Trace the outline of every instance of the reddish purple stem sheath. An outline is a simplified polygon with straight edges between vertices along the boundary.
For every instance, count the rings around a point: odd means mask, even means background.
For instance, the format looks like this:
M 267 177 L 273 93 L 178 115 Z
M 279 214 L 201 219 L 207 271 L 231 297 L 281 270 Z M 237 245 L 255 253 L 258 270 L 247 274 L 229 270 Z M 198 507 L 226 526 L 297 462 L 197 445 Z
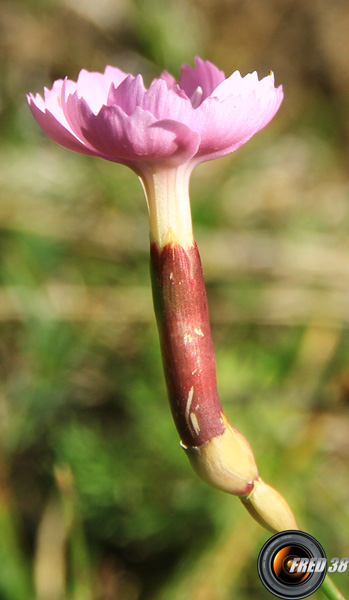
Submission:
M 223 411 L 218 397 L 215 360 L 208 313 L 206 292 L 199 252 L 195 243 L 191 248 L 184 248 L 177 244 L 169 243 L 160 251 L 156 243 L 151 244 L 151 268 L 154 305 L 159 331 L 164 369 L 169 399 L 174 420 L 182 442 L 187 446 L 200 446 L 212 438 L 222 434 L 225 428 L 222 418 Z

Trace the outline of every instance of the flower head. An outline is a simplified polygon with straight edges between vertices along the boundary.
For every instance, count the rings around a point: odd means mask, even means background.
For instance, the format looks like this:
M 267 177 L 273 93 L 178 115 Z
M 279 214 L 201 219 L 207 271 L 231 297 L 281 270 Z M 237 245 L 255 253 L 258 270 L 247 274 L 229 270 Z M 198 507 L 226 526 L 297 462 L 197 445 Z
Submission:
M 197 163 L 222 156 L 235 150 L 259 131 L 273 118 L 283 99 L 282 87 L 275 88 L 272 73 L 260 80 L 255 72 L 244 77 L 237 70 L 227 79 L 222 71 L 208 61 L 196 57 L 195 68 L 183 65 L 178 83 L 169 73 L 164 72 L 146 88 L 141 75 L 133 76 L 108 65 L 103 73 L 81 71 L 76 82 L 68 79 L 55 81 L 52 88 L 44 90 L 44 96 L 29 94 L 27 99 L 34 117 L 46 134 L 63 146 L 81 153 L 99 156 L 112 161 L 125 164 L 141 174 L 146 164 L 156 165 L 160 162 L 170 166 L 178 166 L 189 162 L 193 167 Z
M 222 71 L 208 61 L 196 58 L 194 68 L 184 64 L 178 83 L 166 70 L 146 88 L 141 75 L 134 76 L 108 65 L 103 73 L 81 71 L 76 82 L 68 79 L 55 81 L 51 89 L 44 89 L 44 96 L 29 94 L 27 98 L 33 116 L 47 135 L 66 148 L 82 153 L 101 157 L 130 167 L 140 176 L 147 199 L 151 236 L 161 247 L 173 236 L 184 246 L 190 246 L 193 241 L 188 190 L 190 173 L 196 164 L 222 156 L 235 150 L 260 130 L 273 118 L 283 99 L 282 87 L 275 88 L 272 73 L 259 81 L 256 71 L 243 77 L 237 70 L 227 79 Z

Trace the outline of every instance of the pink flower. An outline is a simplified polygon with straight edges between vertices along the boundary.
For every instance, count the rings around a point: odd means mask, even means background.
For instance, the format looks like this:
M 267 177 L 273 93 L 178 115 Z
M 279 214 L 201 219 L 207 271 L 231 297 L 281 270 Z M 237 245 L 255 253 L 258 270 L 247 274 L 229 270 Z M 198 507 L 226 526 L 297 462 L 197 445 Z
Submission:
M 130 167 L 138 174 L 143 185 L 148 207 L 151 237 L 161 247 L 174 238 L 185 248 L 193 243 L 189 194 L 189 178 L 195 164 L 222 156 L 235 150 L 260 130 L 273 118 L 283 99 L 282 87 L 275 88 L 272 73 L 259 81 L 256 72 L 242 77 L 237 70 L 226 80 L 224 73 L 208 61 L 196 57 L 195 68 L 183 65 L 178 83 L 168 72 L 164 72 L 146 89 L 141 75 L 131 76 L 115 67 L 107 66 L 103 74 L 81 70 L 76 83 L 68 79 L 55 81 L 51 90 L 45 88 L 44 96 L 28 94 L 27 98 L 32 114 L 42 129 L 54 140 L 66 148 L 82 153 L 101 157 Z
M 128 165 L 139 173 L 144 163 L 154 164 L 165 161 L 167 165 L 177 166 L 190 161 L 193 166 L 200 162 L 222 156 L 238 148 L 259 131 L 273 118 L 283 99 L 282 87 L 275 88 L 272 73 L 259 81 L 256 72 L 242 77 L 237 70 L 226 79 L 224 73 L 208 61 L 196 57 L 195 68 L 184 65 L 178 82 L 166 71 L 146 89 L 141 75 L 134 76 L 126 74 L 118 68 L 107 66 L 103 74 L 81 70 L 76 83 L 68 79 L 55 81 L 51 90 L 44 89 L 44 99 L 39 95 L 28 94 L 28 103 L 35 119 L 48 136 L 66 148 L 87 154 L 100 156 L 109 160 Z

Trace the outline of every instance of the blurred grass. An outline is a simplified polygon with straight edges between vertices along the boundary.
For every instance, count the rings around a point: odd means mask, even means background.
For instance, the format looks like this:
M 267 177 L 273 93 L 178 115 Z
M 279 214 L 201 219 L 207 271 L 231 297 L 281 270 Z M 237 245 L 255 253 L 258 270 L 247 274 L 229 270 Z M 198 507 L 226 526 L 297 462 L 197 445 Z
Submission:
M 155 4 L 149 0 L 93 2 L 2 0 L 0 16 L 1 47 L 0 84 L 0 239 L 1 249 L 0 296 L 0 597 L 6 600 L 207 600 L 269 598 L 256 575 L 256 557 L 268 535 L 246 515 L 238 500 L 213 491 L 195 477 L 180 449 L 167 404 L 148 276 L 148 238 L 145 204 L 137 178 L 122 167 L 70 153 L 43 137 L 23 101 L 25 92 L 36 91 L 67 74 L 73 79 L 81 68 L 102 70 L 108 62 L 146 75 L 147 82 L 164 67 L 178 74 L 181 62 L 192 63 L 194 53 L 204 56 L 229 73 L 236 68 L 265 74 L 271 67 L 285 87 L 285 103 L 272 125 L 233 156 L 198 167 L 192 182 L 193 217 L 207 282 L 221 398 L 229 417 L 253 443 L 262 476 L 285 495 L 297 515 L 300 526 L 320 540 L 328 557 L 348 555 L 348 433 L 349 368 L 348 361 L 349 287 L 348 246 L 349 214 L 347 166 L 349 129 L 346 104 L 348 88 L 348 7 L 339 1 L 304 4 L 298 0 L 282 2 L 185 0 Z M 338 575 L 334 581 L 348 594 L 347 577 Z

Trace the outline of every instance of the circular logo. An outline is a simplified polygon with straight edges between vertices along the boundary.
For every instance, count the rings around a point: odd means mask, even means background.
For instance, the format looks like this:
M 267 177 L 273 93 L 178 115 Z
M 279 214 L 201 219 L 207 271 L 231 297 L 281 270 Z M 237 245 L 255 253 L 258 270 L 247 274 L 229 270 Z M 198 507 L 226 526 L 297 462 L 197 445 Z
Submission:
M 315 592 L 320 586 L 325 578 L 327 562 L 325 553 L 319 542 L 307 533 L 296 530 L 291 530 L 278 533 L 270 538 L 261 549 L 258 559 L 258 574 L 263 584 L 269 592 L 280 598 L 296 600 L 305 598 Z

